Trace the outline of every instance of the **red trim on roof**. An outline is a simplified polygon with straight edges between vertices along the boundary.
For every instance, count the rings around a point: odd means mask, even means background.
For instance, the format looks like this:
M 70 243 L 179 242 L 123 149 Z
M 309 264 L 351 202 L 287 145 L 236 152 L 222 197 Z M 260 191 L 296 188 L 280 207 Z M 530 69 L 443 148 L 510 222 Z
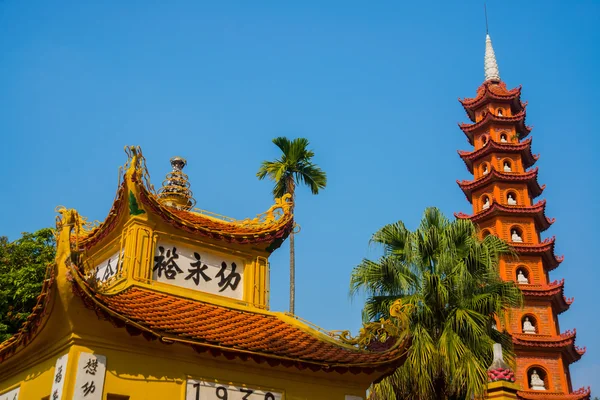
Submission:
M 565 354 L 565 358 L 568 363 L 572 363 L 577 361 L 586 353 L 586 348 L 581 348 L 575 345 L 576 331 L 574 328 L 573 330 L 569 330 L 557 336 L 535 334 L 517 333 L 512 333 L 512 340 L 516 347 L 517 346 L 542 349 L 553 348 L 560 350 Z
M 510 125 L 515 125 L 516 130 L 519 134 L 519 139 L 523 139 L 528 136 L 533 128 L 525 124 L 526 110 L 524 107 L 520 112 L 512 116 L 499 116 L 489 112 L 487 112 L 484 118 L 479 121 L 472 124 L 460 123 L 458 124 L 460 129 L 464 132 L 467 137 L 470 144 L 473 144 L 473 138 L 475 131 L 476 131 L 488 126 L 492 122 L 497 124 Z
M 506 182 L 510 183 L 519 182 L 527 184 L 530 196 L 534 198 L 538 197 L 543 192 L 545 185 L 540 186 L 537 180 L 538 168 L 535 168 L 530 171 L 523 173 L 508 173 L 497 171 L 496 169 L 492 168 L 488 174 L 476 180 L 462 180 L 464 181 L 457 180 L 457 183 L 465 194 L 468 200 L 472 203 L 472 193 L 477 190 L 493 182 Z
M 458 150 L 458 153 L 461 158 L 467 167 L 470 173 L 473 173 L 473 163 L 479 159 L 495 152 L 502 153 L 520 153 L 524 169 L 531 168 L 539 158 L 539 155 L 534 155 L 531 150 L 531 145 L 532 139 L 529 138 L 518 144 L 512 143 L 502 143 L 494 141 L 490 139 L 482 148 L 471 152 Z
M 565 393 L 546 391 L 535 391 L 531 390 L 523 391 L 518 391 L 517 395 L 519 399 L 528 400 L 548 399 L 559 400 L 589 400 L 591 395 L 591 391 L 590 386 L 586 388 L 581 388 L 571 393 Z
M 542 200 L 532 206 L 512 205 L 506 205 L 495 202 L 491 203 L 490 207 L 475 214 L 469 215 L 462 213 L 455 213 L 455 216 L 460 219 L 469 219 L 475 223 L 480 223 L 492 217 L 503 216 L 511 216 L 515 215 L 522 216 L 533 216 L 538 231 L 545 231 L 556 221 L 545 216 L 545 211 L 546 201 Z
M 534 244 L 510 242 L 518 254 L 523 255 L 537 255 L 542 257 L 545 269 L 549 271 L 554 269 L 564 260 L 564 256 L 557 257 L 554 253 L 555 241 L 555 236 L 546 239 L 538 244 Z
M 551 301 L 556 310 L 557 314 L 559 314 L 567 310 L 573 302 L 575 298 L 566 298 L 564 294 L 564 279 L 544 285 L 534 284 L 519 284 L 519 287 L 525 297 L 537 299 L 542 298 Z

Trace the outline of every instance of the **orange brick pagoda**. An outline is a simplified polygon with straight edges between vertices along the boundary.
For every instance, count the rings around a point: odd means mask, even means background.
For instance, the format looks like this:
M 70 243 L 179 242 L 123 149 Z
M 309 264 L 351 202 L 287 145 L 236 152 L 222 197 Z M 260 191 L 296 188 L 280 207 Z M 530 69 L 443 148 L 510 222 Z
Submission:
M 563 297 L 564 280 L 550 282 L 549 275 L 564 259 L 554 255 L 555 237 L 541 240 L 541 233 L 547 230 L 555 220 L 545 216 L 545 200 L 533 202 L 545 189 L 537 180 L 538 168 L 530 169 L 538 159 L 531 149 L 530 127 L 525 124 L 526 104 L 521 101 L 521 88 L 507 89 L 506 84 L 501 81 L 490 37 L 486 35 L 485 82 L 478 88 L 476 98 L 459 99 L 472 123 L 460 125 L 474 151 L 459 151 L 460 156 L 474 177 L 473 181 L 457 181 L 473 208 L 473 215 L 456 214 L 457 218 L 469 219 L 479 225 L 483 237 L 492 234 L 508 241 L 516 249 L 517 256 L 505 257 L 500 264 L 500 272 L 504 280 L 513 280 L 519 284 L 524 294 L 524 308 L 509 310 L 504 321 L 496 321 L 497 329 L 504 329 L 512 335 L 516 356 L 516 382 L 519 388 L 517 396 L 522 399 L 590 399 L 590 388 L 572 391 L 569 365 L 581 358 L 586 350 L 575 346 L 576 330 L 561 332 L 559 328 L 558 315 L 568 309 L 573 300 Z

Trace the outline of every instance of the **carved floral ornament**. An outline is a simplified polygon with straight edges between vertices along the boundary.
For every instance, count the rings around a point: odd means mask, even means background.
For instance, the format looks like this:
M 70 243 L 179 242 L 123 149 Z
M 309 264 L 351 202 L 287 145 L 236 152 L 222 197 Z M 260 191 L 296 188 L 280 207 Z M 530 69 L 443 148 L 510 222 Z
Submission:
M 342 331 L 332 331 L 328 333 L 335 338 L 346 344 L 358 347 L 359 349 L 366 350 L 373 348 L 377 344 L 391 345 L 392 347 L 400 343 L 405 334 L 404 331 L 413 308 L 413 304 L 404 303 L 401 298 L 394 302 L 390 308 L 390 314 L 391 318 L 387 319 L 382 318 L 378 321 L 367 323 L 360 329 L 358 336 L 352 337 L 350 331 L 346 330 Z

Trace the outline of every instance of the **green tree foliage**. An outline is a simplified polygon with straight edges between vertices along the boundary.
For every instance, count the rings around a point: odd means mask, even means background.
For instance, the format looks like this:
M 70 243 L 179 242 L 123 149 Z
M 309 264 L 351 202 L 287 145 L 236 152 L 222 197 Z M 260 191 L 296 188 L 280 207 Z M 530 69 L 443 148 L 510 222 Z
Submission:
M 261 180 L 267 177 L 274 182 L 273 194 L 275 198 L 283 196 L 285 194 L 291 194 L 294 200 L 296 186 L 300 184 L 306 184 L 311 190 L 312 194 L 318 194 L 320 189 L 325 188 L 327 182 L 326 173 L 319 167 L 311 161 L 314 156 L 314 152 L 308 149 L 309 141 L 304 138 L 297 138 L 290 141 L 285 137 L 278 137 L 273 139 L 273 143 L 282 151 L 282 156 L 274 161 L 263 161 L 256 176 Z M 292 315 L 295 311 L 295 258 L 294 233 L 292 232 L 289 237 L 290 247 L 290 311 Z
M 33 233 L 23 233 L 22 238 L 10 243 L 6 237 L 0 237 L 0 343 L 18 331 L 23 322 L 27 319 L 36 303 L 37 296 L 40 294 L 47 266 L 55 259 L 55 240 L 52 229 L 46 228 Z
M 406 229 L 402 222 L 387 225 L 373 235 L 372 242 L 383 247 L 383 256 L 376 261 L 365 259 L 353 270 L 351 278 L 351 293 L 363 292 L 368 296 L 362 315 L 367 322 L 390 317 L 389 310 L 394 301 L 401 298 L 406 322 L 400 326 L 402 334 L 410 338 L 406 362 L 390 376 L 371 388 L 371 398 L 379 400 L 410 399 L 455 399 L 476 398 L 483 393 L 487 380 L 486 371 L 492 360 L 492 345 L 496 342 L 502 343 L 509 363 L 513 361 L 509 336 L 493 328 L 493 316 L 502 316 L 505 309 L 522 305 L 522 294 L 515 284 L 501 280 L 498 271 L 499 257 L 504 254 L 514 254 L 507 243 L 491 235 L 480 241 L 475 225 L 469 220 L 449 221 L 437 208 L 427 208 L 417 230 L 413 232 Z

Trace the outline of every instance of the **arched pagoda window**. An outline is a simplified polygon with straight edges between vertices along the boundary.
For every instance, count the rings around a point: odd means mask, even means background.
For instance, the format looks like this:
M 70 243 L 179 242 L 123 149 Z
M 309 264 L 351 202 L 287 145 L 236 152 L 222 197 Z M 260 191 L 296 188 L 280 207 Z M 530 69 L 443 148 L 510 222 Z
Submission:
M 482 232 L 482 238 L 484 238 L 490 235 L 491 233 L 492 232 L 488 229 L 483 229 Z
M 508 137 L 506 133 L 501 133 L 500 136 L 500 142 L 503 143 L 507 143 L 508 141 Z
M 540 391 L 549 390 L 550 387 L 549 376 L 546 370 L 543 367 L 535 365 L 528 368 L 527 373 L 527 379 L 526 386 L 531 390 L 538 390 Z
M 483 177 L 489 173 L 489 164 L 487 162 L 483 162 L 481 166 L 481 173 Z
M 516 270 L 516 280 L 518 284 L 529 284 L 530 282 L 530 277 L 529 270 L 523 266 L 519 266 Z
M 504 160 L 503 161 L 503 171 L 506 172 L 513 172 L 512 164 L 510 160 L 506 159 Z
M 484 195 L 483 197 L 482 195 L 481 204 L 482 202 L 481 209 L 484 210 L 485 210 L 489 208 L 491 204 L 490 198 L 488 195 Z
M 516 226 L 512 226 L 510 230 L 510 237 L 512 242 L 519 243 L 523 243 L 523 231 L 520 227 Z
M 504 110 L 502 108 L 498 108 L 497 111 L 497 115 L 499 116 L 503 116 L 504 114 Z
M 531 314 L 527 314 L 522 317 L 521 321 L 522 329 L 522 333 L 527 334 L 536 334 L 539 332 L 538 327 L 537 319 Z
M 518 204 L 517 197 L 516 193 L 513 191 L 508 191 L 506 197 L 506 203 L 509 205 L 516 205 Z

